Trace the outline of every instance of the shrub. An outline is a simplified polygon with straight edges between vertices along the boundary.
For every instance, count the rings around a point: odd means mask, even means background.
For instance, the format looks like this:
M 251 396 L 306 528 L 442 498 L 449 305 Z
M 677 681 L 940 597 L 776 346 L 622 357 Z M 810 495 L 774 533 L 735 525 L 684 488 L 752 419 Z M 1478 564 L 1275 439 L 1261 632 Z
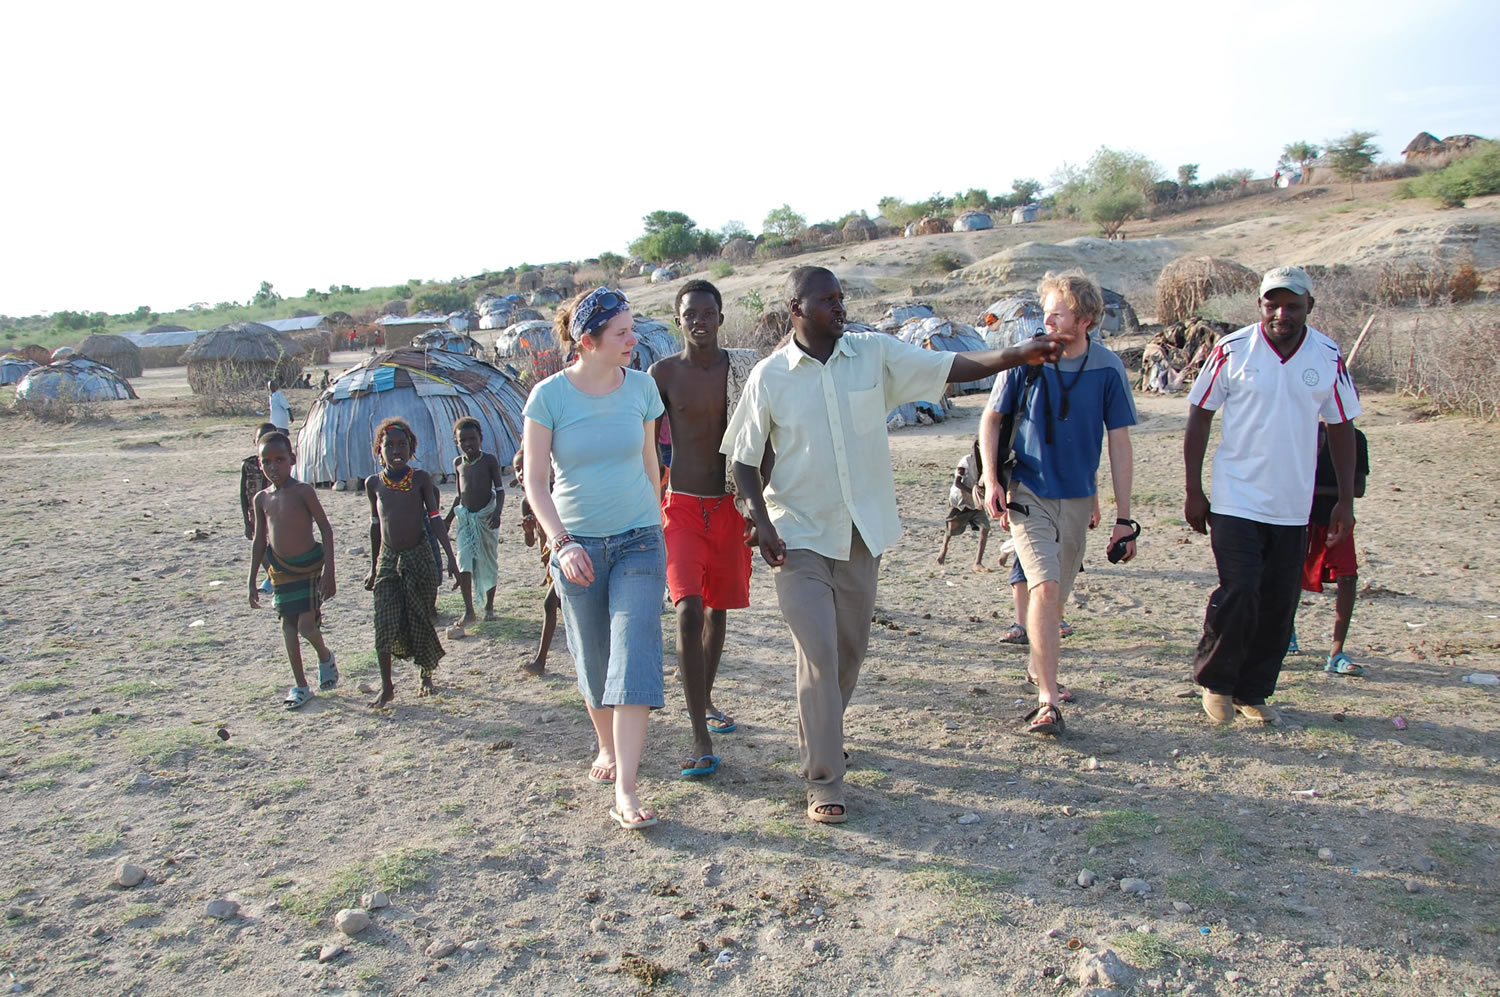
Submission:
M 1405 196 L 1427 196 L 1435 198 L 1446 207 L 1462 207 L 1467 198 L 1500 193 L 1500 142 L 1484 142 L 1471 153 L 1438 170 L 1404 184 L 1401 193 Z
M 940 251 L 930 255 L 925 262 L 925 266 L 929 271 L 941 275 L 945 275 L 961 268 L 965 265 L 964 261 L 952 252 Z
M 806 227 L 805 217 L 794 211 L 787 203 L 768 212 L 763 222 L 764 230 L 767 236 L 778 236 L 784 240 L 791 240 Z
M 712 277 L 716 280 L 726 278 L 734 273 L 734 267 L 727 261 L 721 260 L 715 262 L 710 266 L 709 271 Z
M 452 287 L 433 287 L 423 291 L 412 298 L 412 307 L 418 311 L 433 311 L 443 314 L 469 309 L 471 302 L 469 296 L 465 291 Z
M 1428 399 L 1442 411 L 1459 413 L 1487 421 L 1500 420 L 1500 323 L 1477 320 L 1451 306 L 1425 310 L 1414 316 L 1406 337 L 1393 337 L 1390 362 L 1398 390 L 1409 396 Z
M 760 259 L 778 259 L 793 255 L 799 250 L 800 244 L 795 240 L 790 240 L 774 235 L 766 235 L 756 247 L 755 252 L 756 257 Z
M 1260 315 L 1259 296 L 1255 291 L 1239 291 L 1234 293 L 1218 294 L 1203 301 L 1194 311 L 1194 316 L 1209 321 L 1226 323 L 1236 328 L 1242 327 L 1256 321 Z

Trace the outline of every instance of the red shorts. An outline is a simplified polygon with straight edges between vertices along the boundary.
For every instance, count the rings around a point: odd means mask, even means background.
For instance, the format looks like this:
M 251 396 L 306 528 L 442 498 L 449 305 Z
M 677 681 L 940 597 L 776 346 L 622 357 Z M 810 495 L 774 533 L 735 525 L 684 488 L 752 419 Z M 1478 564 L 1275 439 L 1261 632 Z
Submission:
M 1351 530 L 1340 543 L 1330 548 L 1325 544 L 1329 526 L 1310 523 L 1307 530 L 1308 545 L 1302 575 L 1302 589 L 1311 592 L 1322 592 L 1324 583 L 1335 582 L 1339 577 L 1357 576 L 1357 558 Z
M 736 508 L 732 496 L 707 498 L 668 492 L 664 502 L 664 536 L 667 553 L 667 585 L 671 601 L 675 604 L 688 596 L 701 596 L 706 608 L 723 610 L 748 608 L 752 552 L 744 543 L 744 520 Z

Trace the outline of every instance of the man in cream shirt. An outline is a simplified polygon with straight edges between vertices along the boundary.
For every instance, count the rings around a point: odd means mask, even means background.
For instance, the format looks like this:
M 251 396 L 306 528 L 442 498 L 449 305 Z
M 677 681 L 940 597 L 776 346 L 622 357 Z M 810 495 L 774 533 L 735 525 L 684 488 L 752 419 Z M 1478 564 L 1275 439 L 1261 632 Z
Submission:
M 842 823 L 848 815 L 844 800 L 843 713 L 853 693 L 867 647 L 880 555 L 901 536 L 885 423 L 886 413 L 904 402 L 941 398 L 946 383 L 976 380 L 1014 366 L 1054 359 L 1060 347 L 1052 336 L 1005 349 L 959 354 L 925 350 L 880 333 L 844 333 L 844 295 L 836 276 L 822 267 L 798 267 L 789 274 L 785 289 L 794 332 L 792 340 L 754 367 L 720 449 L 734 460 L 737 488 L 751 503 L 763 559 L 774 568 L 778 601 L 796 644 L 799 739 L 803 777 L 808 781 L 808 817 L 822 823 Z M 758 467 L 767 442 L 777 455 L 770 484 L 762 483 Z

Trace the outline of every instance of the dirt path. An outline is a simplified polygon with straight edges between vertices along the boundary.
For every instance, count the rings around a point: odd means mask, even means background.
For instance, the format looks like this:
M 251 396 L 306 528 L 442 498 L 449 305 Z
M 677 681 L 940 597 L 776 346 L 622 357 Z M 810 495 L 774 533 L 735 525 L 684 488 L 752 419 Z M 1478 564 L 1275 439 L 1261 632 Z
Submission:
M 1349 648 L 1372 672 L 1364 681 L 1325 676 L 1314 654 L 1289 659 L 1277 699 L 1288 726 L 1210 728 L 1185 678 L 1214 571 L 1208 544 L 1180 523 L 1182 400 L 1141 399 L 1134 514 L 1146 526 L 1136 563 L 1111 567 L 1096 542 L 1068 616 L 1079 632 L 1064 644 L 1063 678 L 1080 696 L 1060 740 L 1020 734 L 1022 656 L 995 639 L 1011 612 L 1002 573 L 972 573 L 973 537 L 955 538 L 946 567 L 934 564 L 949 469 L 974 432 L 978 398 L 964 399 L 957 419 L 891 437 L 907 539 L 885 559 L 870 657 L 847 721 L 851 822 L 835 829 L 808 823 L 797 773 L 791 652 L 766 571 L 756 570 L 752 610 L 733 614 L 717 699 L 743 726 L 718 740 L 725 766 L 712 781 L 681 781 L 674 765 L 690 746 L 677 683 L 649 733 L 642 795 L 665 814 L 661 828 L 630 836 L 606 819 L 610 793 L 586 781 L 591 739 L 560 634 L 547 680 L 516 678 L 540 631 L 539 569 L 517 530 L 518 495 L 505 508 L 499 619 L 448 645 L 436 699 L 417 701 L 408 670 L 393 712 L 372 715 L 355 687 L 373 676 L 369 595 L 362 590 L 365 506 L 360 495 L 321 492 L 338 534 L 340 593 L 327 610 L 345 684 L 293 715 L 278 706 L 288 678 L 273 615 L 245 605 L 245 544 L 234 497 L 246 426 L 184 414 L 164 386 L 102 426 L 60 429 L 6 419 L 12 448 L 0 471 L 7 553 L 1 564 L 0 679 L 5 688 L 0 788 L 3 967 L 28 994 L 637 993 L 660 969 L 662 993 L 1073 993 L 1080 954 L 1108 946 L 1130 965 L 1136 993 L 1497 993 L 1500 754 L 1495 690 L 1461 683 L 1466 672 L 1499 672 L 1500 430 L 1455 420 L 1412 422 L 1393 398 L 1367 398 L 1373 473 L 1358 515 L 1364 587 Z M 331 918 L 377 888 L 392 901 L 360 935 L 341 937 Z M 1307 597 L 1298 621 L 1304 649 L 1326 647 L 1332 598 Z M 147 876 L 131 890 L 110 885 L 125 860 Z M 221 898 L 240 904 L 225 921 L 204 912 Z M 1121 892 L 1126 877 L 1150 884 L 1144 895 Z M 456 617 L 461 601 L 444 590 L 441 608 Z M 470 946 L 427 956 L 443 940 Z M 319 964 L 321 946 L 347 949 Z

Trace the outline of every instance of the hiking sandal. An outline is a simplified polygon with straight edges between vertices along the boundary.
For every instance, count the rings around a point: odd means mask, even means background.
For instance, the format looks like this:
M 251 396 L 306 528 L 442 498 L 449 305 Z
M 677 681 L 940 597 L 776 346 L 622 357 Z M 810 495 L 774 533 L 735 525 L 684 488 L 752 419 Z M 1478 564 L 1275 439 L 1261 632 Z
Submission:
M 1060 709 L 1053 703 L 1041 703 L 1023 718 L 1027 725 L 1027 732 L 1041 734 L 1061 734 L 1066 727 Z
M 1018 623 L 1012 623 L 1001 635 L 998 642 L 1019 645 L 1027 645 L 1029 641 L 1025 627 Z
M 299 709 L 313 698 L 313 694 L 310 688 L 306 686 L 291 687 L 282 702 L 285 709 L 290 710 Z
M 1341 651 L 1335 655 L 1330 656 L 1325 667 L 1326 672 L 1342 676 L 1361 677 L 1365 675 L 1365 669 L 1351 660 L 1345 653 Z

